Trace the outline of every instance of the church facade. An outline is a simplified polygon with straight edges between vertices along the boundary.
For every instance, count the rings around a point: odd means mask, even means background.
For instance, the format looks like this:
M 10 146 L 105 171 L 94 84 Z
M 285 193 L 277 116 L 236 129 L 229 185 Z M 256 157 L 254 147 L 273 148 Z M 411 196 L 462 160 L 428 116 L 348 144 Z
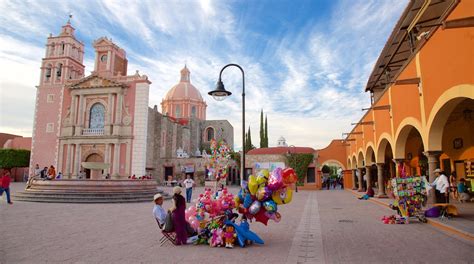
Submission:
M 233 126 L 226 120 L 206 120 L 206 104 L 198 90 L 190 83 L 190 70 L 185 66 L 181 73 L 181 81 L 169 90 L 162 103 L 162 113 L 158 112 L 157 107 L 152 108 L 148 107 L 149 93 L 151 82 L 146 75 L 139 74 L 127 75 L 128 62 L 125 51 L 104 36 L 94 41 L 95 59 L 94 69 L 88 77 L 84 75 L 84 44 L 74 36 L 75 30 L 68 20 L 58 36 L 49 36 L 47 40 L 46 54 L 42 61 L 40 83 L 37 88 L 30 166 L 30 174 L 32 174 L 36 163 L 43 167 L 52 165 L 67 178 L 73 179 L 83 177 L 90 179 L 125 179 L 133 175 L 139 176 L 151 175 L 160 180 L 167 179 L 167 176 L 182 176 L 206 171 L 202 152 L 211 138 L 224 139 L 232 148 L 233 144 Z

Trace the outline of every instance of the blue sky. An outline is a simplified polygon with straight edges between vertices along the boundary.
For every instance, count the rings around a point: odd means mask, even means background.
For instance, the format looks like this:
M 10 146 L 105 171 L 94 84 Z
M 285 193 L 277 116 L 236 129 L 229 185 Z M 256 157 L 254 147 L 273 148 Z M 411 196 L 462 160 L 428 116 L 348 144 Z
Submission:
M 39 82 L 39 69 L 48 33 L 58 34 L 71 11 L 77 38 L 84 42 L 86 50 L 86 75 L 93 69 L 93 40 L 106 35 L 126 51 L 129 62 L 128 75 L 138 70 L 152 81 L 149 106 L 159 105 L 166 92 L 179 81 L 179 71 L 186 62 L 191 72 L 191 81 L 200 90 L 208 105 L 208 119 L 228 119 L 234 126 L 235 148 L 241 147 L 241 77 L 237 69 L 230 68 L 224 72 L 223 80 L 226 86 L 234 95 L 223 102 L 216 102 L 206 94 L 214 87 L 220 70 L 226 63 L 239 63 L 246 72 L 247 126 L 251 125 L 253 144 L 258 146 L 259 120 L 260 108 L 269 116 L 269 144 L 274 146 L 281 135 L 292 145 L 321 148 L 351 129 L 350 123 L 358 121 L 362 114 L 361 108 L 370 106 L 369 94 L 364 93 L 365 84 L 376 60 L 408 1 L 377 0 L 305 1 L 213 1 L 209 0 L 195 1 L 18 1 L 0 0 L 0 111 L 0 132 L 31 136 L 36 86 Z

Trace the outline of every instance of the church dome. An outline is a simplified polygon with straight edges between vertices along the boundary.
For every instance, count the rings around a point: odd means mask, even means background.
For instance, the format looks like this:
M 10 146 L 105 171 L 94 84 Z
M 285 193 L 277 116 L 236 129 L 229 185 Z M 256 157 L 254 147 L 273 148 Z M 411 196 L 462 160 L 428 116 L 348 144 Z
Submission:
M 190 83 L 190 72 L 186 66 L 181 70 L 181 78 L 180 82 L 171 88 L 167 93 L 164 100 L 189 100 L 204 101 L 198 89 Z
M 185 65 L 181 72 L 181 77 L 180 82 L 172 87 L 167 93 L 162 102 L 162 111 L 165 115 L 180 119 L 195 118 L 205 120 L 206 118 L 206 110 L 207 106 L 201 94 L 197 88 L 190 83 L 190 71 Z

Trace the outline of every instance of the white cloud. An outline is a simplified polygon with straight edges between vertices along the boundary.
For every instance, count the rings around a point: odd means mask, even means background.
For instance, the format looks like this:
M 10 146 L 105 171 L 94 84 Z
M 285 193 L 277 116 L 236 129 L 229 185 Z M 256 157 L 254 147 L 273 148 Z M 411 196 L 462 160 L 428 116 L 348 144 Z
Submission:
M 296 32 L 290 32 L 282 36 L 258 37 L 267 44 L 259 58 L 253 55 L 252 37 L 260 34 L 253 28 L 243 28 L 241 19 L 246 17 L 234 2 L 204 0 L 196 1 L 134 1 L 124 4 L 119 1 L 59 1 L 52 1 L 45 5 L 43 1 L 0 1 L 0 49 L 1 118 L 0 131 L 5 132 L 23 131 L 24 135 L 31 131 L 35 87 L 39 80 L 39 67 L 44 51 L 44 43 L 49 32 L 57 33 L 71 11 L 76 34 L 86 45 L 86 73 L 93 70 L 94 56 L 91 41 L 105 35 L 126 50 L 129 61 L 129 75 L 138 70 L 152 81 L 149 106 L 160 104 L 168 89 L 178 82 L 180 70 L 186 62 L 191 72 L 192 83 L 200 90 L 208 105 L 208 119 L 228 119 L 234 126 L 235 147 L 241 147 L 241 72 L 234 68 L 229 68 L 223 74 L 223 82 L 233 95 L 224 102 L 216 102 L 206 93 L 214 88 L 220 69 L 227 63 L 238 63 L 244 68 L 246 75 L 246 126 L 251 126 L 254 145 L 258 146 L 259 117 L 262 107 L 268 115 L 269 123 L 270 145 L 275 144 L 279 136 L 284 136 L 291 145 L 325 147 L 332 138 L 339 138 L 342 132 L 350 130 L 350 122 L 356 122 L 362 115 L 361 108 L 369 104 L 368 95 L 364 94 L 363 88 L 374 63 L 406 1 L 339 1 L 324 25 L 316 25 L 309 22 Z M 5 116 L 15 116 L 18 122 L 13 125 L 12 119 L 7 120 Z

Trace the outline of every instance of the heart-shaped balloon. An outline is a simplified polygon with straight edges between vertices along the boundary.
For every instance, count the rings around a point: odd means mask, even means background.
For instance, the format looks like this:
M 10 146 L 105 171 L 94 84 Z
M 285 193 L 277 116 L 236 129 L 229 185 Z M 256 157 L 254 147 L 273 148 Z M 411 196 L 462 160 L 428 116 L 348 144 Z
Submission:
M 289 185 L 294 184 L 297 180 L 297 176 L 295 172 L 292 168 L 285 168 L 282 172 L 283 183 L 287 185 Z
M 273 191 L 281 188 L 282 186 L 283 188 L 282 174 L 282 170 L 281 168 L 277 168 L 273 170 L 269 177 L 267 185 L 269 189 Z

